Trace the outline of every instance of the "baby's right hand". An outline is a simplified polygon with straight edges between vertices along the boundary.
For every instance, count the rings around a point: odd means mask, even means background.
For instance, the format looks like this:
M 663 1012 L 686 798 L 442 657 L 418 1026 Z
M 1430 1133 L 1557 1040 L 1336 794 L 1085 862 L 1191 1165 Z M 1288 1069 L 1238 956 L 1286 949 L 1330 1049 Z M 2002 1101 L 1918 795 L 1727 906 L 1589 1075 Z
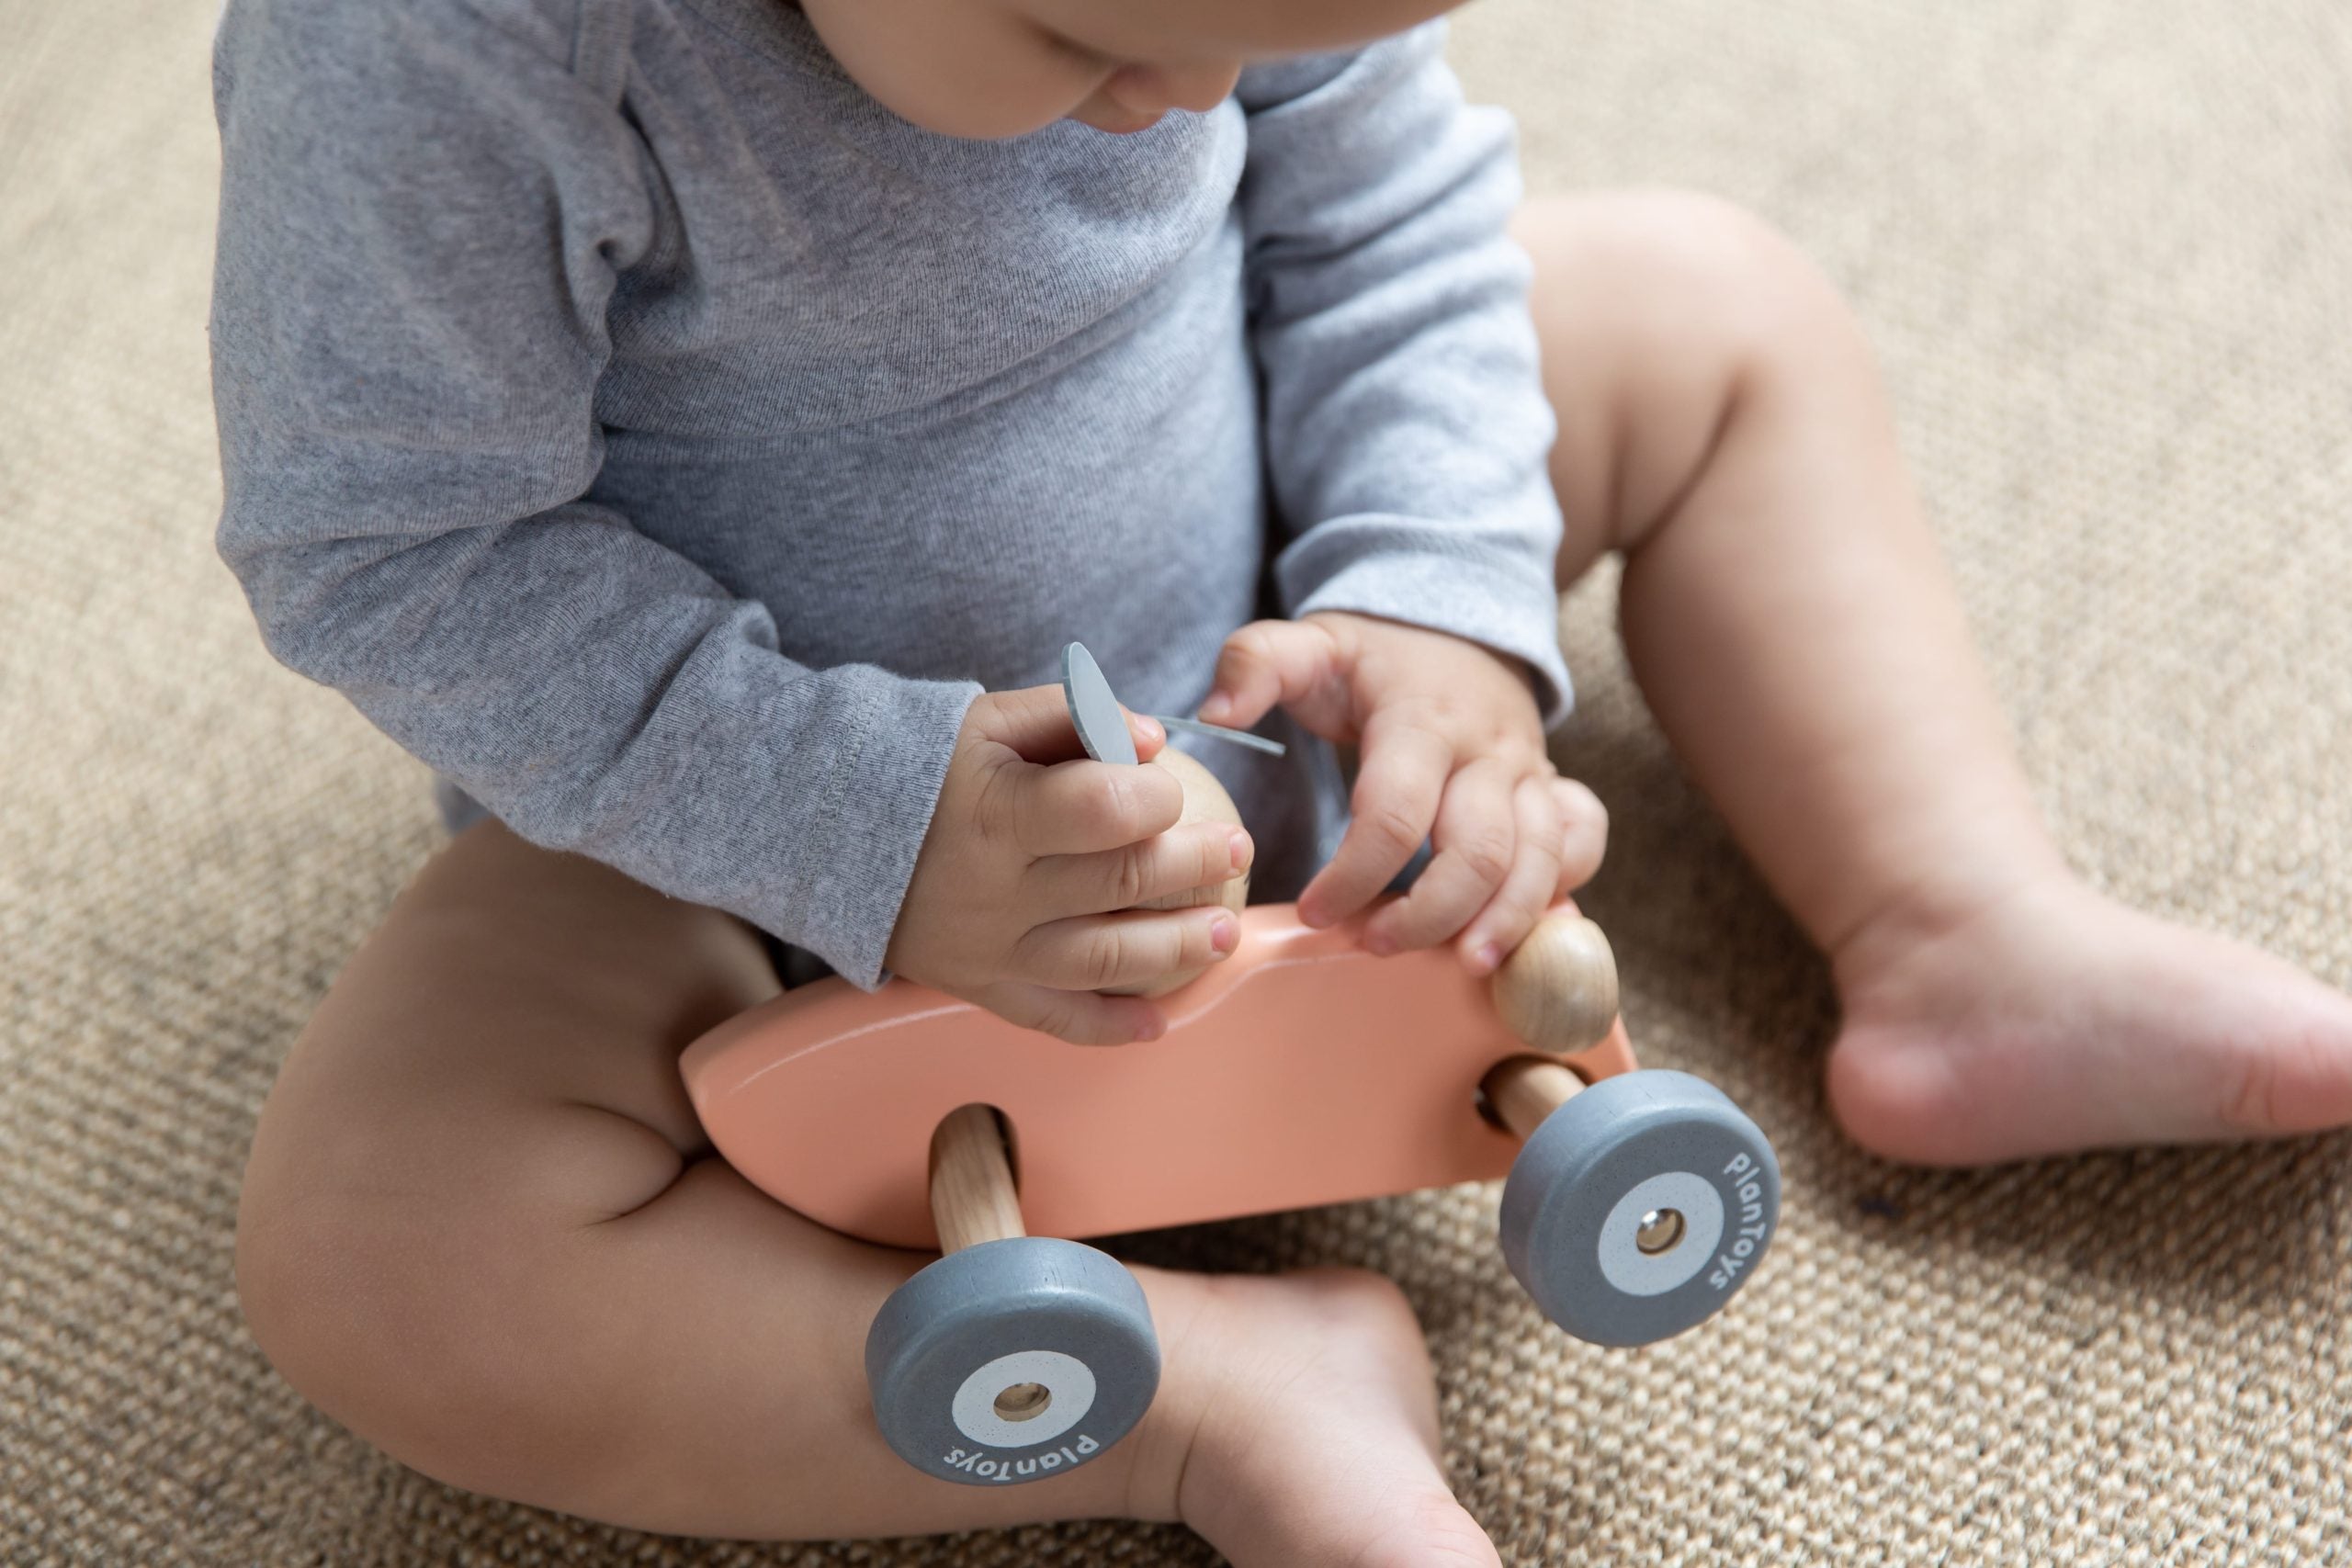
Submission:
M 1253 849 L 1244 829 L 1204 820 L 1177 828 L 1183 790 L 1166 770 L 1087 761 L 1058 684 L 981 695 L 967 711 L 884 960 L 892 971 L 1072 1043 L 1111 1044 L 1157 1038 L 1166 1028 L 1165 1013 L 1147 998 L 1096 995 L 1100 987 L 1138 984 L 1223 958 L 1238 943 L 1238 921 L 1220 903 L 1166 911 L 1135 909 L 1143 901 L 1224 882 L 1249 864 Z M 1129 715 L 1138 755 L 1148 761 L 1166 743 L 1162 728 L 1146 716 Z

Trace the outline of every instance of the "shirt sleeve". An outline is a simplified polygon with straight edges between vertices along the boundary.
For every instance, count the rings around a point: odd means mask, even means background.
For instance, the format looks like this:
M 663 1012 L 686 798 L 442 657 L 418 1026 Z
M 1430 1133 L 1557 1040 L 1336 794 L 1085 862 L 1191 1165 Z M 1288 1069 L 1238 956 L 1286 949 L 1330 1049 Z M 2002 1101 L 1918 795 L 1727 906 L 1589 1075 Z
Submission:
M 1269 476 L 1287 538 L 1273 570 L 1285 613 L 1354 610 L 1448 632 L 1526 661 L 1548 729 L 1566 717 L 1572 692 L 1558 644 L 1555 570 L 1562 526 L 1545 468 L 1555 423 L 1542 389 L 1525 294 L 1530 265 L 1505 230 L 1520 194 L 1512 125 L 1502 110 L 1468 107 L 1443 57 L 1442 22 L 1352 52 L 1272 63 L 1246 70 L 1237 90 L 1250 130 L 1241 197 L 1254 345 L 1262 378 Z
M 620 110 L 612 7 L 589 0 L 234 0 L 215 50 L 223 171 L 211 334 L 225 496 L 218 539 L 277 659 L 343 693 L 389 735 L 536 843 L 592 855 L 668 894 L 731 911 L 872 987 L 975 684 L 907 680 L 866 665 L 815 670 L 782 657 L 773 617 L 589 496 L 604 454 L 593 393 L 610 352 L 605 310 L 628 268 L 659 243 L 642 146 Z

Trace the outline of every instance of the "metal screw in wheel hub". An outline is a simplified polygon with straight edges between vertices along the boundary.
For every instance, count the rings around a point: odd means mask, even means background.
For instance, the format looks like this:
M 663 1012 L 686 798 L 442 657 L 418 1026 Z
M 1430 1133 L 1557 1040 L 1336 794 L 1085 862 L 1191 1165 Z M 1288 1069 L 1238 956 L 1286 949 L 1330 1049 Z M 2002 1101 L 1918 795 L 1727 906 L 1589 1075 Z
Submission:
M 1682 1240 L 1686 1231 L 1685 1220 L 1680 1211 L 1668 1208 L 1645 1212 L 1634 1238 L 1637 1248 L 1645 1255 L 1657 1256 L 1670 1251 Z
M 998 1393 L 993 1402 L 995 1412 L 1001 1419 L 1014 1422 L 1031 1419 L 1042 1415 L 1052 1403 L 1052 1392 L 1041 1383 L 1029 1382 L 1012 1384 Z

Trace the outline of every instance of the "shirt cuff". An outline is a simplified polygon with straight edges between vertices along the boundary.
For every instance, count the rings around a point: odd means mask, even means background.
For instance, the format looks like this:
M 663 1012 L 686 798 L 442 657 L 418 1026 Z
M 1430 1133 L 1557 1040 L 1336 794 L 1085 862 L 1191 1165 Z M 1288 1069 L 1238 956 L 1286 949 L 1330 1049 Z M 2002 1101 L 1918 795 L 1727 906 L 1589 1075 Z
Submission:
M 1524 661 L 1534 675 L 1536 699 L 1546 733 L 1560 726 L 1573 707 L 1573 686 L 1559 647 L 1557 591 L 1550 581 L 1498 563 L 1487 548 L 1449 547 L 1443 530 L 1402 519 L 1350 518 L 1320 524 L 1283 553 L 1275 569 L 1282 601 L 1293 619 L 1318 611 L 1354 611 L 1453 635 Z M 1374 553 L 1363 553 L 1359 524 L 1423 536 L 1411 545 L 1392 540 Z
M 806 886 L 775 888 L 772 908 L 750 911 L 756 924 L 819 955 L 842 976 L 870 991 L 890 977 L 883 962 L 968 707 L 981 691 L 974 682 L 909 681 L 860 668 L 877 688 L 843 705 L 856 721 L 828 737 L 834 760 L 819 786 L 826 807 L 808 826 L 804 854 L 789 856 L 812 872 Z

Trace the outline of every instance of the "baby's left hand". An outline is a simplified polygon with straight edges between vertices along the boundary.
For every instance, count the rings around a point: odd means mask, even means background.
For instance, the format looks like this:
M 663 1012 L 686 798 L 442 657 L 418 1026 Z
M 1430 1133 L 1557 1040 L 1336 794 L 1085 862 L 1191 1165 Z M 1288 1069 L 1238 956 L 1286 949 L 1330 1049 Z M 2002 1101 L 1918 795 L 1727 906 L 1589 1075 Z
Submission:
M 1460 933 L 1457 951 L 1474 975 L 1493 971 L 1553 901 L 1587 879 L 1599 865 L 1606 818 L 1589 789 L 1560 778 L 1548 758 L 1530 676 L 1521 664 L 1459 637 L 1355 614 L 1320 611 L 1299 621 L 1266 620 L 1246 626 L 1225 641 L 1202 719 L 1248 728 L 1278 703 L 1315 735 L 1360 748 L 1351 824 L 1334 857 L 1300 895 L 1299 916 L 1308 926 L 1329 926 L 1367 905 L 1430 838 L 1434 855 L 1407 895 L 1368 924 L 1364 942 L 1376 953 L 1432 945 Z

